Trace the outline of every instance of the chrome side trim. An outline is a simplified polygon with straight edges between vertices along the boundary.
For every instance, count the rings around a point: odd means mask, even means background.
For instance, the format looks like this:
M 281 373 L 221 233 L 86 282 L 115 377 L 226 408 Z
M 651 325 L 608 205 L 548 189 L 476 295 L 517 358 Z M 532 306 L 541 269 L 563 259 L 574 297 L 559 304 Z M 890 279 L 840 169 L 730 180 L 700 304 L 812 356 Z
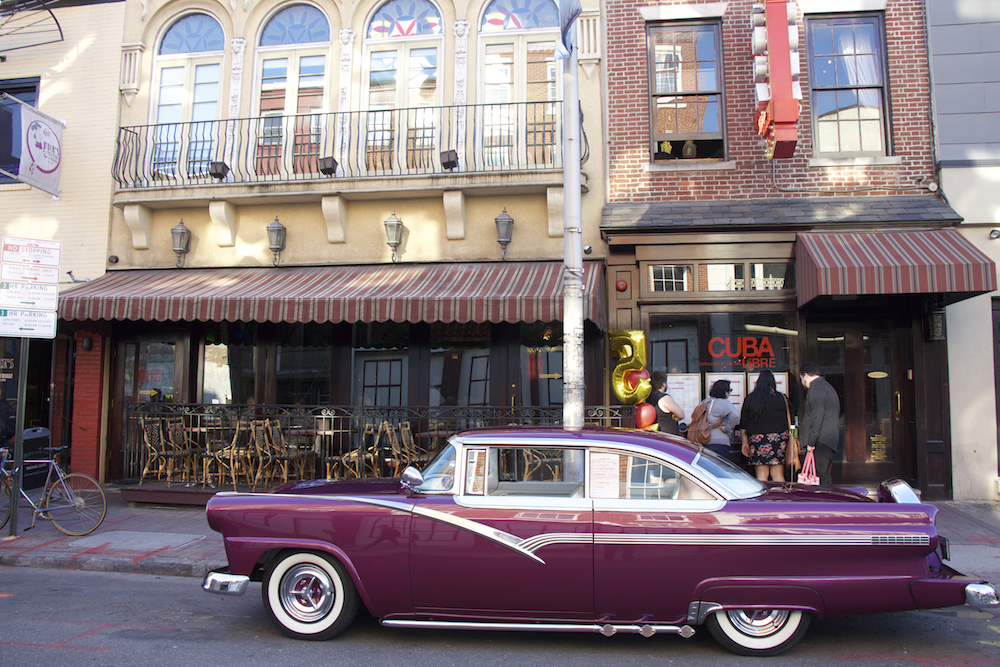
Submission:
M 973 607 L 979 609 L 993 609 L 1000 606 L 1000 597 L 996 588 L 992 585 L 984 583 L 970 584 L 966 586 L 966 599 L 968 604 Z
M 205 577 L 203 581 L 202 588 L 207 592 L 215 594 L 220 594 L 232 596 L 240 596 L 244 594 L 250 580 L 248 576 L 242 575 L 234 575 L 230 573 L 222 571 L 211 571 Z
M 631 545 L 638 544 L 702 546 L 883 546 L 929 545 L 931 539 L 926 534 L 884 535 L 860 534 L 656 534 L 623 534 L 603 533 L 594 535 L 595 544 L 610 544 Z
M 418 629 L 467 630 L 482 631 L 489 630 L 512 631 L 575 632 L 601 634 L 608 637 L 618 633 L 639 634 L 645 637 L 650 637 L 657 633 L 666 634 L 678 634 L 685 638 L 689 638 L 695 634 L 695 630 L 688 625 L 680 626 L 669 625 L 633 624 L 591 624 L 551 623 L 521 623 L 452 621 L 431 621 L 390 619 L 381 621 L 382 626 L 391 627 Z

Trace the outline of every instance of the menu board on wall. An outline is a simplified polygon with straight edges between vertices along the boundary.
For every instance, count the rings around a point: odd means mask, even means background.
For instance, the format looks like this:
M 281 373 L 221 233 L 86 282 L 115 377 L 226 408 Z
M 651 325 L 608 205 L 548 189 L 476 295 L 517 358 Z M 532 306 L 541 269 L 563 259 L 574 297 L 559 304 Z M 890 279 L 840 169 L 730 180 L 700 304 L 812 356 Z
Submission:
M 706 395 L 716 381 L 721 380 L 729 380 L 731 387 L 730 401 L 736 408 L 739 412 L 746 394 L 746 375 L 743 373 L 706 373 L 705 377 L 706 387 Z
M 774 375 L 777 391 L 787 396 L 788 396 L 788 385 L 789 377 L 787 372 L 774 372 L 773 375 Z M 753 390 L 759 377 L 759 373 L 751 373 L 747 375 L 747 382 L 748 392 Z
M 680 422 L 690 423 L 691 413 L 702 399 L 700 388 L 700 374 L 696 373 L 688 374 L 671 374 L 667 376 L 667 387 L 666 391 L 678 404 L 684 412 L 685 416 Z

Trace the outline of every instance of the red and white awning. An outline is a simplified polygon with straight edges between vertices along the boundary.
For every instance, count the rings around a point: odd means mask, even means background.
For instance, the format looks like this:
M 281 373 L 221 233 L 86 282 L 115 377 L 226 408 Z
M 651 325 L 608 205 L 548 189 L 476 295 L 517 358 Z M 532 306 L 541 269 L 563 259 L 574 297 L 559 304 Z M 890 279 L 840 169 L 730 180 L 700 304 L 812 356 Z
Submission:
M 114 271 L 59 296 L 59 315 L 62 320 L 200 321 L 263 322 L 509 322 L 561 321 L 563 310 L 563 266 L 561 262 L 507 262 L 501 263 L 407 264 L 364 266 L 134 270 Z M 584 266 L 584 316 L 604 331 L 606 323 L 602 264 L 588 261 Z
M 804 233 L 798 235 L 796 257 L 797 294 L 799 307 L 822 295 L 851 295 L 944 293 L 953 294 L 952 301 L 996 290 L 996 272 L 994 263 L 953 228 L 944 230 L 876 233 Z

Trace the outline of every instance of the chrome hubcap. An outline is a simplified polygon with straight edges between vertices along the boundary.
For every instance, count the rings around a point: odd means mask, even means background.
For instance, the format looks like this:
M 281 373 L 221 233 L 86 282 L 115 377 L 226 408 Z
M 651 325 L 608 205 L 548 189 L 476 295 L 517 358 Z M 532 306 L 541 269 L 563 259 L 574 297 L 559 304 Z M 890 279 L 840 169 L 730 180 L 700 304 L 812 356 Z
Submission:
M 736 610 L 727 612 L 728 619 L 738 631 L 745 635 L 755 637 L 767 637 L 779 631 L 786 624 L 789 614 L 789 610 Z
M 323 569 L 311 564 L 300 564 L 291 569 L 282 579 L 279 589 L 279 596 L 282 607 L 291 617 L 300 622 L 309 623 L 322 619 L 330 612 L 335 600 L 333 583 L 330 577 Z

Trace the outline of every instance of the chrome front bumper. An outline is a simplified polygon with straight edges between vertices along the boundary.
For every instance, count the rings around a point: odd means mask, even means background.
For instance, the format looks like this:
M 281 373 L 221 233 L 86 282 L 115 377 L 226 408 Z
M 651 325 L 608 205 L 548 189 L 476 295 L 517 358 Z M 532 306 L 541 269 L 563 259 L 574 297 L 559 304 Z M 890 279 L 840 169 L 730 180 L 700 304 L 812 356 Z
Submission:
M 978 584 L 970 584 L 966 586 L 966 597 L 967 603 L 972 607 L 979 609 L 995 609 L 1000 607 L 1000 597 L 996 588 L 989 584 L 982 583 Z
M 234 575 L 222 570 L 216 570 L 208 573 L 205 577 L 202 586 L 203 590 L 215 594 L 220 594 L 234 596 L 239 596 L 244 594 L 250 580 L 248 576 L 240 575 Z

